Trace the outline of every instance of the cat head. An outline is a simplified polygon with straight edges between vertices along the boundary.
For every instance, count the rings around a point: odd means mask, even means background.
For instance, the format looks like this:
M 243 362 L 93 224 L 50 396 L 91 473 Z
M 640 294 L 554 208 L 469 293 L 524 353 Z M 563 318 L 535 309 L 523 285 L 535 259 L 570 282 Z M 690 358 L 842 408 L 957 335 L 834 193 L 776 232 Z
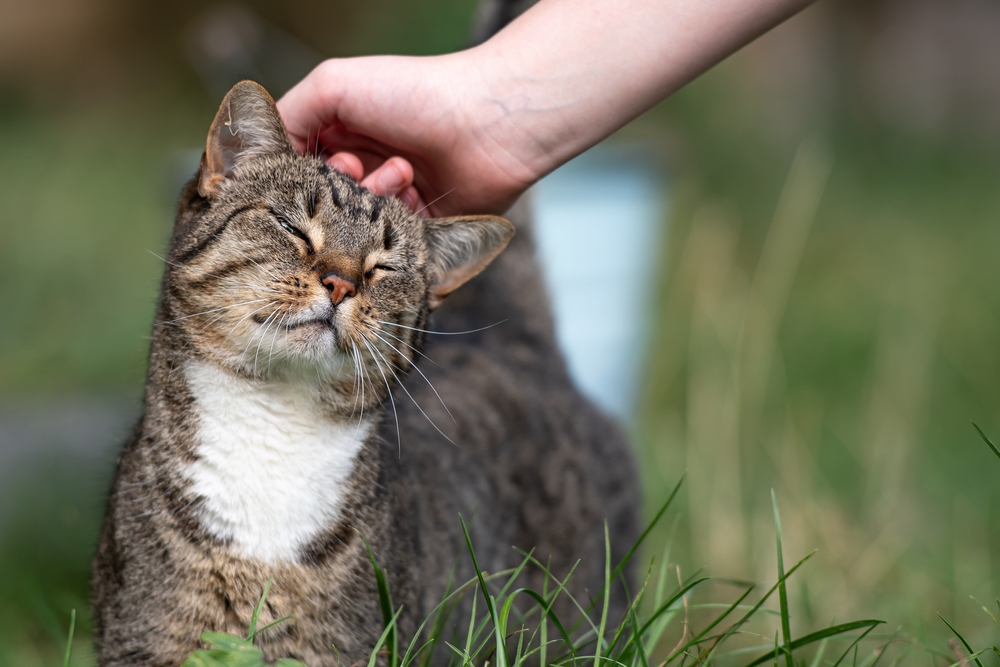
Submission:
M 262 379 L 305 374 L 341 387 L 345 401 L 357 404 L 359 383 L 365 379 L 367 404 L 378 400 L 412 362 L 429 314 L 446 296 L 485 268 L 504 248 L 515 230 L 509 221 L 493 216 L 429 219 L 414 215 L 396 198 L 376 196 L 314 156 L 296 154 L 269 93 L 255 83 L 244 80 L 229 91 L 212 123 L 198 176 L 187 188 L 170 248 L 161 325 L 179 328 L 185 349 L 248 377 Z

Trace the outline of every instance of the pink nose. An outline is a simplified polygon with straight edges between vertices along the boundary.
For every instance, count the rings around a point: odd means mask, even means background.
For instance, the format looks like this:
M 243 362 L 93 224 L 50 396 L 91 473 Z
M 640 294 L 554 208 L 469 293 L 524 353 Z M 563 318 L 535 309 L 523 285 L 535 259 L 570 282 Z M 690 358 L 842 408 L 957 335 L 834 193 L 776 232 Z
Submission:
M 330 296 L 332 303 L 336 306 L 340 304 L 344 298 L 355 295 L 356 290 L 356 286 L 354 281 L 333 273 L 325 275 L 322 279 L 322 283 L 330 289 Z

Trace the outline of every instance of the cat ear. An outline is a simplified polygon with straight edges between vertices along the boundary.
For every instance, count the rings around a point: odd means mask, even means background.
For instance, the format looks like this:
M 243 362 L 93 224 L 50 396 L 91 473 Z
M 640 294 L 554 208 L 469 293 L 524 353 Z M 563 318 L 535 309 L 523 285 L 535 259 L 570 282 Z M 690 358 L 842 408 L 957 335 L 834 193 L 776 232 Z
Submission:
M 253 81 L 242 81 L 234 86 L 225 97 L 210 128 L 205 152 L 202 158 L 198 190 L 203 197 L 211 198 L 221 183 L 232 174 L 235 167 L 242 157 L 250 155 L 292 153 L 293 149 L 272 97 L 263 87 Z
M 506 246 L 514 234 L 515 228 L 508 220 L 497 216 L 472 216 L 429 219 L 425 221 L 425 238 L 428 244 L 432 271 L 432 282 L 429 292 L 429 303 L 431 311 L 440 306 L 446 296 L 485 269 Z

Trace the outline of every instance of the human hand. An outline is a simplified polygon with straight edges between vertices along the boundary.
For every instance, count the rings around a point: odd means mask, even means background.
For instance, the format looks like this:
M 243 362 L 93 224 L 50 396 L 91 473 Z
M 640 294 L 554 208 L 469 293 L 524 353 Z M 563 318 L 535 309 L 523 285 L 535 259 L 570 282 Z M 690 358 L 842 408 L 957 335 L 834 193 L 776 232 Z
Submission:
M 533 155 L 534 144 L 508 117 L 507 110 L 492 98 L 487 70 L 476 61 L 475 50 L 427 58 L 387 56 L 328 60 L 320 65 L 276 103 L 297 151 L 322 155 L 327 163 L 357 180 L 375 193 L 399 196 L 412 210 L 435 216 L 476 213 L 502 213 L 521 193 L 549 169 Z
M 397 194 L 414 210 L 433 216 L 479 213 L 502 213 L 528 187 L 557 166 L 597 143 L 744 44 L 811 2 L 807 0 L 615 0 L 541 0 L 491 39 L 473 49 L 435 57 L 375 57 L 329 60 L 321 64 L 277 103 L 296 150 L 324 155 L 328 163 L 380 194 Z

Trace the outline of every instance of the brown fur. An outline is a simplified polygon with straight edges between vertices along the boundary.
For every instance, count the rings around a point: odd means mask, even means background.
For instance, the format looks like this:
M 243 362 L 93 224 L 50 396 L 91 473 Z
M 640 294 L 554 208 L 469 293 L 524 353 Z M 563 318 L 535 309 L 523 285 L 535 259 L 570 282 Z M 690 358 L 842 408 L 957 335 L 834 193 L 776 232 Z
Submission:
M 213 125 L 201 172 L 185 189 L 170 248 L 154 330 L 143 415 L 121 456 L 94 565 L 93 596 L 96 647 L 100 666 L 176 667 L 199 645 L 199 633 L 212 629 L 244 635 L 264 582 L 275 579 L 259 625 L 292 615 L 257 640 L 269 657 L 295 657 L 314 667 L 339 664 L 349 666 L 368 655 L 382 630 L 375 580 L 359 532 L 365 535 L 387 573 L 404 640 L 440 599 L 454 563 L 463 582 L 471 574 L 458 517 L 468 519 L 482 567 L 495 572 L 519 560 L 512 546 L 529 549 L 563 575 L 578 557 L 584 559 L 570 589 L 584 600 L 602 584 L 604 519 L 610 521 L 614 557 L 620 558 L 636 536 L 636 484 L 628 445 L 617 428 L 574 389 L 558 351 L 526 221 L 513 211 L 519 232 L 505 254 L 430 317 L 431 308 L 490 262 L 513 231 L 503 219 L 426 220 L 413 215 L 397 200 L 373 195 L 311 156 L 294 155 L 271 100 L 260 87 L 245 81 L 232 90 Z M 339 513 L 295 558 L 269 564 L 246 556 L 205 528 L 203 499 L 192 492 L 185 470 L 198 459 L 198 407 L 184 370 L 195 359 L 250 384 L 309 381 L 321 398 L 325 420 L 357 422 L 360 406 L 381 424 L 358 452 Z M 297 314 L 329 297 L 322 278 L 334 274 L 357 285 L 356 293 L 322 314 L 326 319 L 290 328 Z M 371 381 L 360 399 L 357 367 L 334 368 L 330 359 L 354 349 L 370 377 L 384 370 L 396 404 L 391 410 L 387 385 Z M 459 446 L 449 443 L 407 397 L 386 367 L 390 363 L 427 416 Z M 426 347 L 420 329 L 469 330 L 501 323 L 465 336 L 432 336 Z M 417 363 L 452 412 L 453 422 L 420 373 L 407 372 Z M 527 574 L 527 583 L 541 588 L 538 570 Z M 377 359 L 364 340 L 385 356 Z M 417 357 L 418 348 L 436 363 Z

